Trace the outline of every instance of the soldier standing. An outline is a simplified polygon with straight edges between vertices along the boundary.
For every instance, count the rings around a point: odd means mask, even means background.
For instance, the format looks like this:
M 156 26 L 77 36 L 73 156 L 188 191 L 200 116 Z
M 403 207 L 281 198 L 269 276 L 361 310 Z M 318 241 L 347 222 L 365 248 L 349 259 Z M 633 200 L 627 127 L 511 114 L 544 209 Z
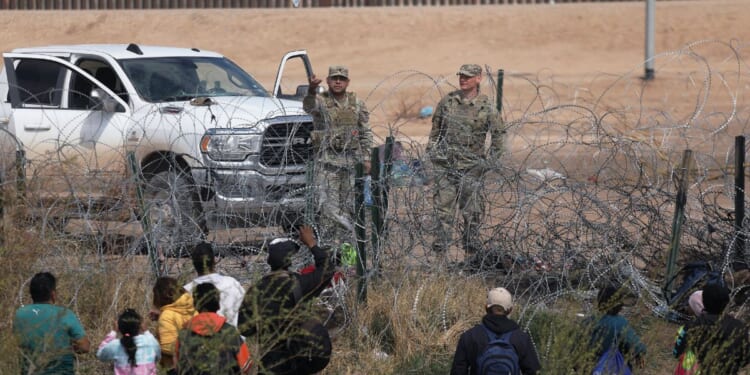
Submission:
M 314 117 L 314 128 L 312 135 L 313 147 L 315 151 L 315 185 L 318 189 L 318 210 L 322 217 L 323 228 L 327 229 L 333 240 L 351 240 L 354 236 L 354 194 L 355 175 L 354 166 L 360 162 L 364 165 L 365 173 L 369 175 L 370 167 L 368 159 L 372 142 L 372 134 L 369 125 L 369 112 L 364 103 L 354 93 L 346 91 L 350 81 L 348 68 L 338 65 L 330 66 L 326 82 L 329 90 L 317 96 L 317 89 L 322 81 L 313 75 L 310 79 L 308 92 L 303 101 L 303 109 Z
M 497 159 L 503 150 L 503 128 L 500 117 L 487 95 L 479 93 L 479 88 L 482 77 L 482 68 L 475 64 L 464 64 L 458 72 L 460 89 L 447 94 L 438 104 L 432 119 L 432 124 L 427 151 L 435 168 L 434 205 L 437 212 L 438 225 L 432 248 L 434 252 L 442 253 L 446 251 L 451 241 L 452 233 L 450 226 L 453 222 L 456 208 L 460 210 L 463 220 L 462 245 L 466 253 L 466 265 L 478 266 L 480 261 L 477 254 L 481 247 L 479 229 L 484 210 L 482 178 L 486 168 L 486 160 Z M 488 153 L 484 150 L 487 133 L 491 134 L 492 145 Z

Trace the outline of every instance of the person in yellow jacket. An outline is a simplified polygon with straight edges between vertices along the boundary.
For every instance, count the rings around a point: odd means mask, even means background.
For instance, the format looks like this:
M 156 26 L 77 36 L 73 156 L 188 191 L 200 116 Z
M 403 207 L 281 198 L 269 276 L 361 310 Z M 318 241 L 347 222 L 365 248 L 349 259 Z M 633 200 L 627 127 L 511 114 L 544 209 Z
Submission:
M 177 340 L 179 330 L 183 329 L 186 323 L 197 314 L 194 305 L 192 296 L 179 285 L 176 279 L 169 277 L 159 277 L 153 288 L 153 305 L 158 310 L 152 310 L 151 315 L 152 320 L 158 320 L 158 324 L 157 335 L 161 349 L 162 355 L 161 365 L 168 369 L 173 369 L 175 365 L 173 359 L 175 352 L 175 344 Z

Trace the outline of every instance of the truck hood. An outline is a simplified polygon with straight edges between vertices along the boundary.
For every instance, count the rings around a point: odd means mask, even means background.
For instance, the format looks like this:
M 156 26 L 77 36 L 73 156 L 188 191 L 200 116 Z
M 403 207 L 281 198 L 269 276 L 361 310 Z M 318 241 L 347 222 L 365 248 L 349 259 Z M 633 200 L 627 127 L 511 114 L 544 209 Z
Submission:
M 307 116 L 302 107 L 302 102 L 265 97 L 225 96 L 223 97 L 204 97 L 196 98 L 190 101 L 181 101 L 156 104 L 163 116 L 175 115 L 182 118 L 182 122 L 189 119 L 198 127 L 202 126 L 207 129 L 214 128 L 252 127 L 258 125 L 261 120 L 285 116 Z

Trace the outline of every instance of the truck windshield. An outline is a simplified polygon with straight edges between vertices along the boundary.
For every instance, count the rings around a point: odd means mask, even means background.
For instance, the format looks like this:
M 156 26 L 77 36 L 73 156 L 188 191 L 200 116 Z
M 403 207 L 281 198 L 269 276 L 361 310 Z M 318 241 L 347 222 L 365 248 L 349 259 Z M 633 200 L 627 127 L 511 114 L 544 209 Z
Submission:
M 155 103 L 163 102 L 189 100 L 196 97 L 234 96 L 270 96 L 267 92 L 257 81 L 235 64 L 226 58 L 214 57 L 160 57 L 162 58 L 124 59 L 118 61 L 133 84 L 137 92 L 144 100 Z

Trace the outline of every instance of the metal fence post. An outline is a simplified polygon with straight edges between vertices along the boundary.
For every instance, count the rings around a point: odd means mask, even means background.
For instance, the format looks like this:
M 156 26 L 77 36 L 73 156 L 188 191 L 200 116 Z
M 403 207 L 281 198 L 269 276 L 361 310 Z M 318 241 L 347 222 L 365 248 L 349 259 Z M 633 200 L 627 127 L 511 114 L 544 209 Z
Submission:
M 19 148 L 15 151 L 16 159 L 15 165 L 16 169 L 16 180 L 17 198 L 22 200 L 25 196 L 26 186 L 25 181 L 26 183 L 25 165 L 26 161 L 25 156 L 25 151 Z
M 745 214 L 744 210 L 745 202 L 745 172 L 744 168 L 745 160 L 745 136 L 737 136 L 735 139 L 735 176 L 734 189 L 735 197 L 734 201 L 735 209 L 735 224 L 734 222 L 735 237 L 733 259 L 733 266 L 741 265 L 745 263 L 745 253 L 746 237 L 744 233 L 744 225 L 743 225 Z
M 306 185 L 309 189 L 306 189 L 305 203 L 304 222 L 307 225 L 313 225 L 315 216 L 315 200 L 317 192 L 318 187 L 314 187 L 314 160 L 312 159 L 306 163 Z
M 497 84 L 496 107 L 499 115 L 503 114 L 502 113 L 502 106 L 503 90 L 504 72 L 503 68 L 498 70 Z
M 355 231 L 357 254 L 357 274 L 359 279 L 357 296 L 360 302 L 366 302 L 367 298 L 367 292 L 366 239 L 365 217 L 364 206 L 364 165 L 360 162 L 355 165 L 355 192 L 354 196 L 355 202 Z
M 673 221 L 672 230 L 672 237 L 670 242 L 670 246 L 667 263 L 666 281 L 664 289 L 668 301 L 672 297 L 672 286 L 675 270 L 675 266 L 679 250 L 680 240 L 684 218 L 684 213 L 687 197 L 687 191 L 689 171 L 692 158 L 692 151 L 688 149 L 684 151 L 681 167 L 680 177 L 676 200 L 676 204 Z
M 0 246 L 5 244 L 5 213 L 4 209 L 5 205 L 5 198 L 4 173 L 0 173 Z
M 370 173 L 372 180 L 372 204 L 371 209 L 372 221 L 371 240 L 373 252 L 373 269 L 377 272 L 380 267 L 380 254 L 381 232 L 383 224 L 383 217 L 382 206 L 383 202 L 382 195 L 380 149 L 379 147 L 373 147 L 371 151 L 371 169 Z

